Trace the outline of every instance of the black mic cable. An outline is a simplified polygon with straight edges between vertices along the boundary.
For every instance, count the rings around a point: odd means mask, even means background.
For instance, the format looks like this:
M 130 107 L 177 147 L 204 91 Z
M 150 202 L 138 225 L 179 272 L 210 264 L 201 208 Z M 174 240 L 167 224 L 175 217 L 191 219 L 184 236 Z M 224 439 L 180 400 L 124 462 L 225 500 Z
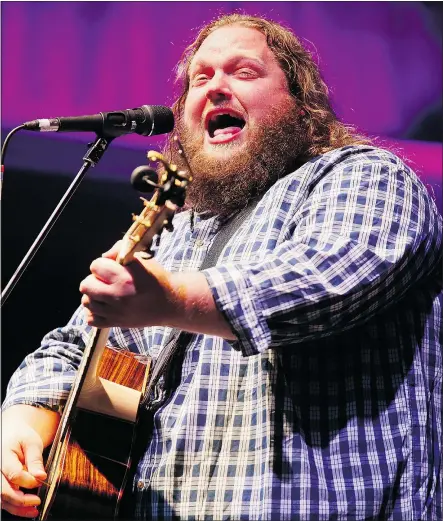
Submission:
M 4 163 L 3 164 L 4 157 L 6 153 L 7 147 L 12 136 L 14 134 L 18 131 L 26 127 L 25 126 L 24 124 L 23 124 L 16 127 L 9 132 L 5 139 L 1 149 L 1 162 L 2 168 Z
M 2 188 L 4 169 L 4 160 L 7 148 L 8 145 L 11 138 L 15 133 L 24 128 L 23 124 L 16 127 L 9 132 L 5 139 L 1 149 L 0 164 L 1 168 L 0 175 L 0 199 L 1 201 Z

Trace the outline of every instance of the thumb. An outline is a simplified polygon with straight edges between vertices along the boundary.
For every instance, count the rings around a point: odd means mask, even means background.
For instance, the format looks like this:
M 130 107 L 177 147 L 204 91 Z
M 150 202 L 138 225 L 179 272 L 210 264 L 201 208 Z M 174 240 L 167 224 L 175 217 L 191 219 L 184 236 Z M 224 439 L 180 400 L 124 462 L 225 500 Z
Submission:
M 41 479 L 45 479 L 47 474 L 46 474 L 43 463 L 43 454 L 42 456 L 43 449 L 42 445 L 37 442 L 31 442 L 23 446 L 23 451 L 24 455 L 26 468 L 29 473 L 36 478 Z
M 102 257 L 109 258 L 115 260 L 117 257 L 119 253 L 121 246 L 122 241 L 120 240 L 115 243 L 110 249 L 102 254 Z

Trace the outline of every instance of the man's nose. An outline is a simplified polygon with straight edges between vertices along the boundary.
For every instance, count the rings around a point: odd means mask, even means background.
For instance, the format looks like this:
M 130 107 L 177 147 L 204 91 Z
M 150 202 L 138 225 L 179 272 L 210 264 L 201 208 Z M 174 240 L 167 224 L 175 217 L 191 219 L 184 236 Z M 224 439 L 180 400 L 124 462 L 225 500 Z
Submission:
M 226 77 L 223 73 L 217 74 L 216 72 L 207 85 L 207 90 L 206 95 L 209 100 L 213 102 L 223 100 L 229 99 L 233 96 L 228 82 Z

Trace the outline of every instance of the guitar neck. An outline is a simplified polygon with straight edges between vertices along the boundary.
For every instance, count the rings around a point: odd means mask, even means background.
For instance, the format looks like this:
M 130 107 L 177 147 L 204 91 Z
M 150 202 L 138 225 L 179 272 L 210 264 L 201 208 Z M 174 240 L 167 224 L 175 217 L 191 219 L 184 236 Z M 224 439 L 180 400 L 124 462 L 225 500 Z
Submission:
M 91 348 L 90 346 L 88 357 L 89 359 L 86 365 L 84 378 L 81 384 L 81 388 L 92 388 L 97 384 L 99 364 L 104 352 L 109 336 L 110 328 L 104 329 L 95 329 L 90 342 Z

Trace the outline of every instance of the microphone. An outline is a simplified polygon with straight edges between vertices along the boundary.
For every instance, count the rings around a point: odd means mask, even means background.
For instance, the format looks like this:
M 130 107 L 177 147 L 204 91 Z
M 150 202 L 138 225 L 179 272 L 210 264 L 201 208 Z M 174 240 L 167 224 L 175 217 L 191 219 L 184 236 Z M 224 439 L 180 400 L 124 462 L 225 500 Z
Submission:
M 156 105 L 143 105 L 140 107 L 120 111 L 110 112 L 101 112 L 97 114 L 85 116 L 63 117 L 48 119 L 38 119 L 23 123 L 26 130 L 45 132 L 84 132 L 93 131 L 98 135 L 104 137 L 118 137 L 125 134 L 136 133 L 145 136 L 149 136 L 167 133 L 172 131 L 174 126 L 174 117 L 172 111 L 168 107 Z

